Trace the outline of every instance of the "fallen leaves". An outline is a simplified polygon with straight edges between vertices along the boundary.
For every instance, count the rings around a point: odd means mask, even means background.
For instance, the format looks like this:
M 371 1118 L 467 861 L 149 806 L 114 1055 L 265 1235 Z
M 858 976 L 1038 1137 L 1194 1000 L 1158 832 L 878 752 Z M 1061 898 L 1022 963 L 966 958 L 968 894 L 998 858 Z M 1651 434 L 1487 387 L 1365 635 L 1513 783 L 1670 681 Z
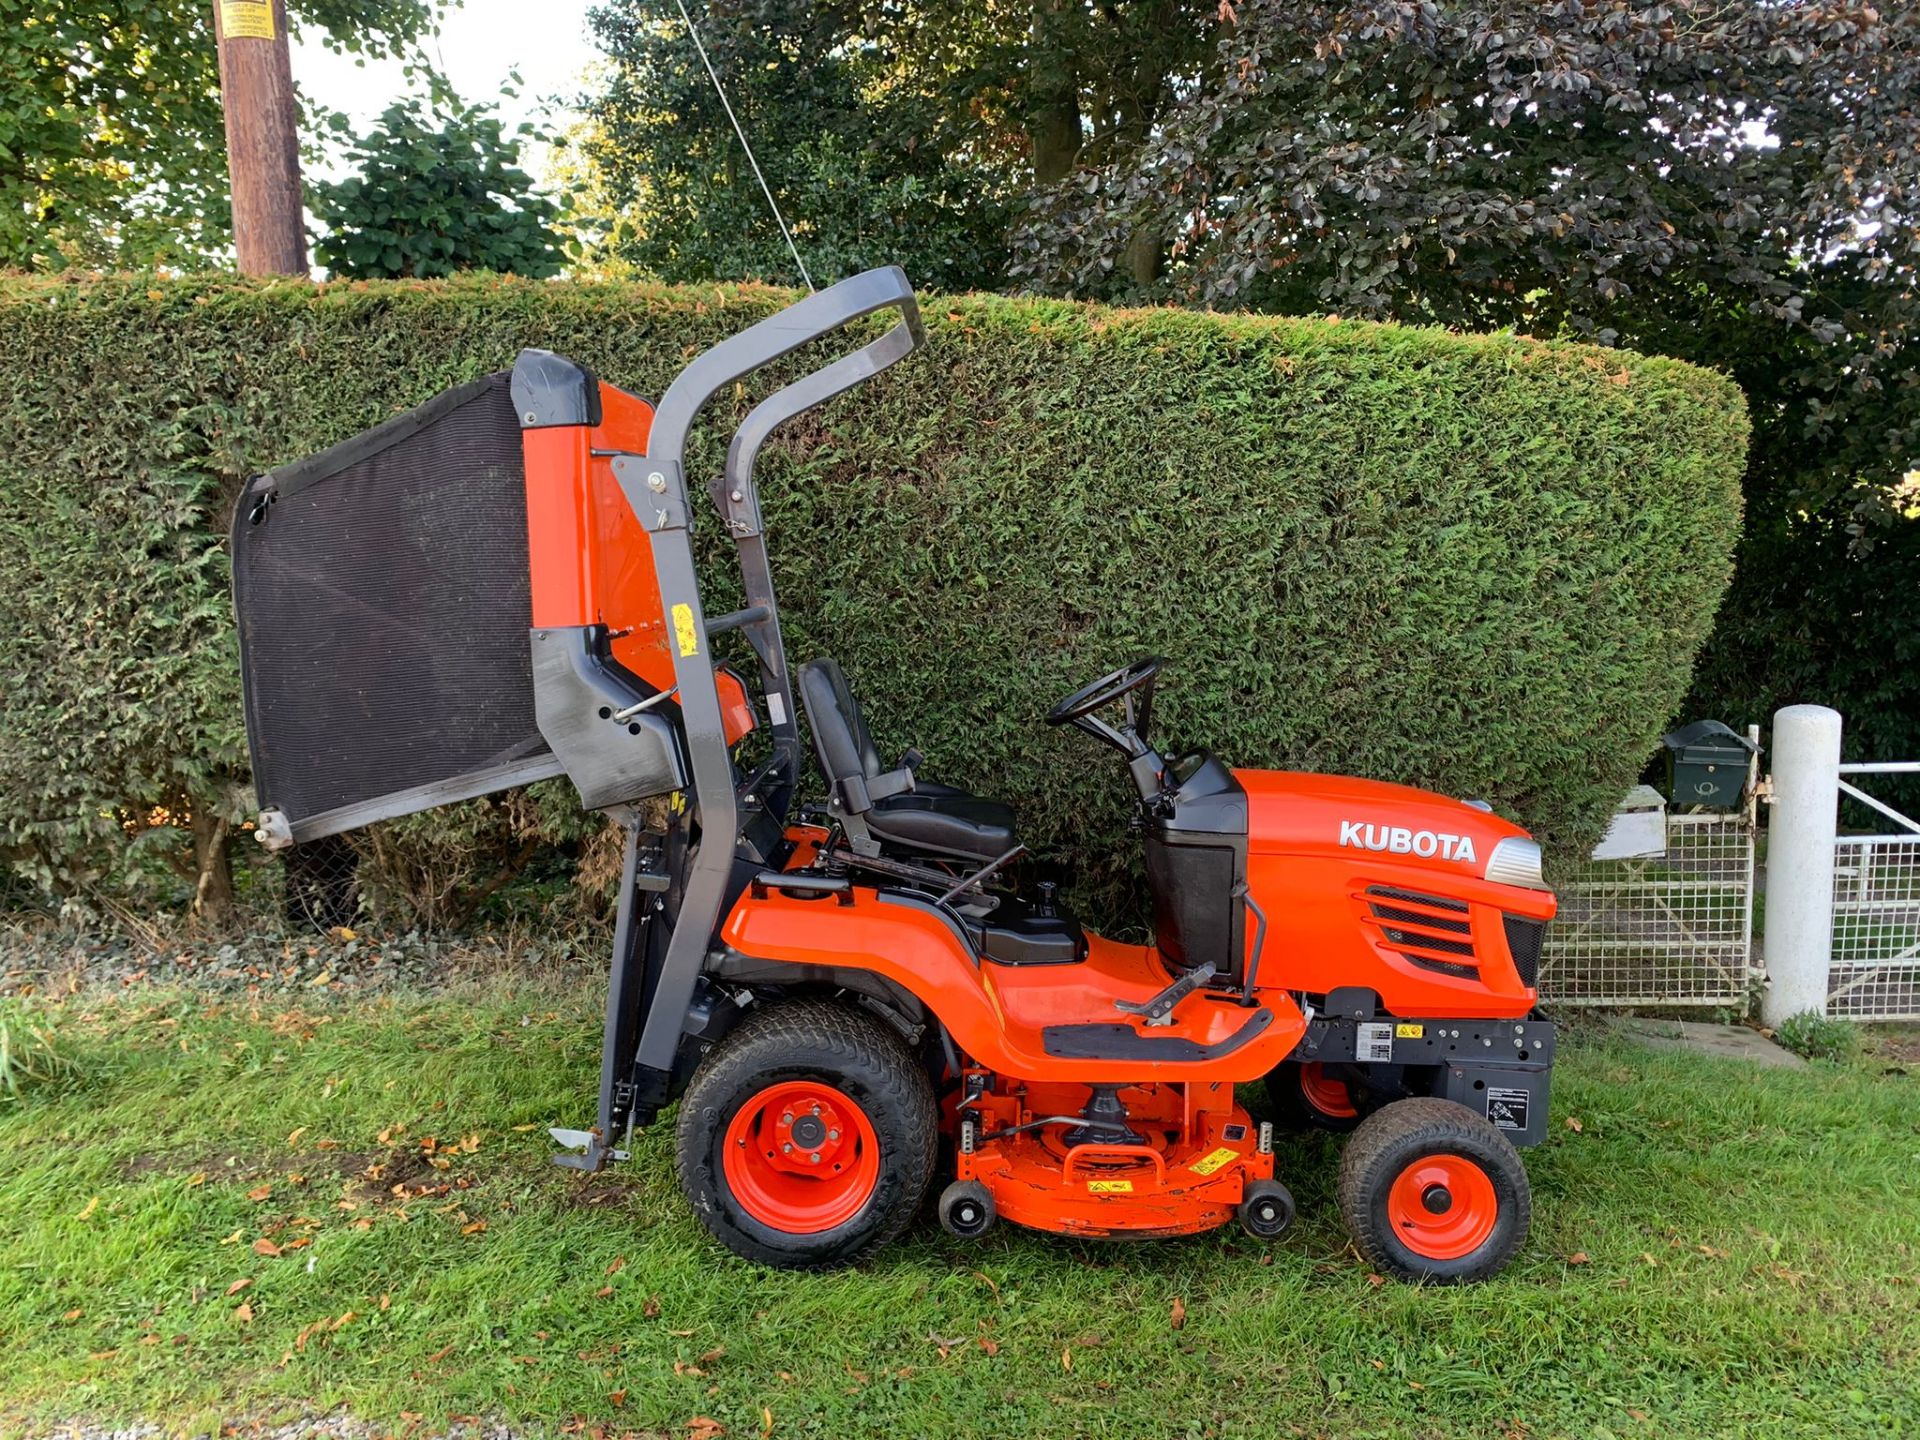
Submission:
M 488 1228 L 488 1221 L 481 1219 L 472 1222 L 462 1227 L 460 1234 L 465 1235 L 473 1235 L 485 1233 Z
M 231 1312 L 242 1325 L 250 1325 L 254 1318 L 254 1310 L 249 1302 L 243 1302 Z
M 1183 1329 L 1187 1315 L 1187 1308 L 1183 1297 L 1175 1296 L 1172 1302 L 1169 1324 L 1170 1328 L 1176 1331 Z
M 246 1198 L 250 1201 L 258 1203 L 269 1199 L 274 1191 L 271 1183 L 261 1185 L 247 1192 Z
M 687 1422 L 687 1433 L 690 1440 L 711 1440 L 727 1433 L 727 1427 L 719 1421 L 703 1415 L 696 1415 Z
M 282 1246 L 267 1238 L 262 1237 L 255 1239 L 251 1247 L 253 1253 L 266 1258 L 278 1258 L 283 1252 Z
M 1584 1128 L 1580 1118 L 1573 1116 L 1567 1116 L 1564 1122 L 1566 1128 L 1573 1133 L 1583 1133 Z
M 237 1294 L 255 1283 L 254 1277 L 243 1277 L 233 1282 L 227 1289 L 225 1293 L 229 1296 Z
M 83 1221 L 95 1214 L 99 1204 L 99 1195 L 94 1195 L 74 1218 Z
M 623 1269 L 626 1263 L 623 1256 L 616 1256 L 606 1267 L 603 1273 L 609 1276 L 616 1274 Z
M 1590 1258 L 1584 1251 L 1577 1251 L 1567 1256 L 1566 1261 L 1569 1265 L 1580 1266 L 1590 1263 Z

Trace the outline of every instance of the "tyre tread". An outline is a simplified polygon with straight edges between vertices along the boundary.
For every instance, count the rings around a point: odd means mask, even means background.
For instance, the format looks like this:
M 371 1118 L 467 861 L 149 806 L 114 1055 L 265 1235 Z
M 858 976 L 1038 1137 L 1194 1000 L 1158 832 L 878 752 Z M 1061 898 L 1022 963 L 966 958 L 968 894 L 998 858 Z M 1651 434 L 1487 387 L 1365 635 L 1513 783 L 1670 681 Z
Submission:
M 1525 1241 L 1531 1222 L 1531 1197 L 1525 1167 L 1517 1151 L 1500 1131 L 1463 1104 L 1438 1098 L 1418 1097 L 1394 1101 L 1367 1118 L 1354 1132 L 1342 1156 L 1336 1187 L 1341 1215 L 1358 1250 L 1377 1269 L 1406 1278 L 1441 1283 L 1460 1283 L 1488 1278 L 1504 1267 Z M 1406 1163 L 1395 1158 L 1407 1148 L 1430 1144 L 1432 1149 L 1451 1149 L 1504 1170 L 1514 1195 L 1502 1243 L 1470 1264 L 1428 1261 L 1414 1269 L 1395 1250 L 1398 1240 L 1381 1234 L 1374 1215 L 1374 1199 L 1393 1177 L 1379 1175 L 1380 1166 L 1391 1165 L 1395 1174 Z
M 805 999 L 779 1002 L 750 1014 L 708 1054 L 683 1097 L 676 1127 L 676 1155 L 682 1186 L 706 1228 L 737 1254 L 760 1263 L 788 1269 L 821 1269 L 845 1266 L 898 1238 L 911 1225 L 931 1182 L 938 1149 L 938 1116 L 930 1084 L 902 1040 L 879 1021 L 832 1000 Z M 710 1169 L 711 1132 L 706 1123 L 706 1095 L 724 1095 L 758 1071 L 785 1064 L 810 1062 L 795 1056 L 839 1060 L 868 1071 L 903 1116 L 896 1152 L 884 1162 L 898 1169 L 903 1181 L 900 1194 L 875 1226 L 815 1252 L 774 1247 L 721 1220 L 699 1201 L 697 1182 L 703 1169 Z

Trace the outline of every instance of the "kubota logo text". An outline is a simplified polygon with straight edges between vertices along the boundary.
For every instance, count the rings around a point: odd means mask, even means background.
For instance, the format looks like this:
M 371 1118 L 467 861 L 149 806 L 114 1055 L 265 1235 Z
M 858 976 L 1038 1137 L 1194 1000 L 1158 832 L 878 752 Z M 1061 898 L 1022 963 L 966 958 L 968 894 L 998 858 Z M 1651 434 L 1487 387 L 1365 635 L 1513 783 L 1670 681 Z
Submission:
M 1411 854 L 1422 858 L 1438 855 L 1445 859 L 1473 862 L 1476 858 L 1471 838 L 1467 836 L 1342 820 L 1340 824 L 1339 845 L 1398 854 Z

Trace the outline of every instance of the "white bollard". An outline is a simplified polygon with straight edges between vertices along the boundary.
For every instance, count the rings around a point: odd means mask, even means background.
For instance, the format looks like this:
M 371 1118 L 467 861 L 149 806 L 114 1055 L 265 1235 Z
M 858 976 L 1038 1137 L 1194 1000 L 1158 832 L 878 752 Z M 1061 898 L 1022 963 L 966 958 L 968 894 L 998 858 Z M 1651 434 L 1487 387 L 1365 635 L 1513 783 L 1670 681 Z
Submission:
M 1762 1001 L 1762 1020 L 1775 1027 L 1793 1015 L 1809 1011 L 1825 1014 L 1828 999 L 1833 917 L 1832 902 L 1842 718 L 1833 708 L 1797 704 L 1775 712 L 1772 729 L 1773 777 L 1768 849 L 1764 955 L 1768 982 Z

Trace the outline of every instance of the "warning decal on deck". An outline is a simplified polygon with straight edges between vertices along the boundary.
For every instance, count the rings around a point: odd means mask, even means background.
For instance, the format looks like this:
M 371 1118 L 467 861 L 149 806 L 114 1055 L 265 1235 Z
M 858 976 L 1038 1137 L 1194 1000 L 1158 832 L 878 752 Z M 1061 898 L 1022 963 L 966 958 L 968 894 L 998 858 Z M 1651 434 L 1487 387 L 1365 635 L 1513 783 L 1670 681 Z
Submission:
M 1211 1175 L 1237 1158 L 1238 1152 L 1230 1147 L 1221 1147 L 1211 1152 L 1192 1164 L 1191 1169 L 1194 1173 L 1204 1176 Z
M 1498 1128 L 1509 1130 L 1526 1130 L 1528 1121 L 1531 1093 L 1522 1089 L 1489 1086 L 1486 1092 L 1485 1114 L 1487 1119 Z
M 1396 1038 L 1407 1039 L 1420 1039 L 1424 1037 L 1424 1025 L 1419 1023 L 1401 1023 L 1396 1026 L 1395 1033 Z
M 672 606 L 672 618 L 679 656 L 688 657 L 698 653 L 698 636 L 690 604 L 680 603 Z
M 1100 1194 L 1105 1193 L 1132 1193 L 1134 1187 L 1130 1180 L 1094 1180 L 1088 1182 L 1088 1189 L 1090 1193 Z
M 269 0 L 220 0 L 219 8 L 222 34 L 225 39 L 250 38 L 273 40 L 276 35 L 273 7 Z

